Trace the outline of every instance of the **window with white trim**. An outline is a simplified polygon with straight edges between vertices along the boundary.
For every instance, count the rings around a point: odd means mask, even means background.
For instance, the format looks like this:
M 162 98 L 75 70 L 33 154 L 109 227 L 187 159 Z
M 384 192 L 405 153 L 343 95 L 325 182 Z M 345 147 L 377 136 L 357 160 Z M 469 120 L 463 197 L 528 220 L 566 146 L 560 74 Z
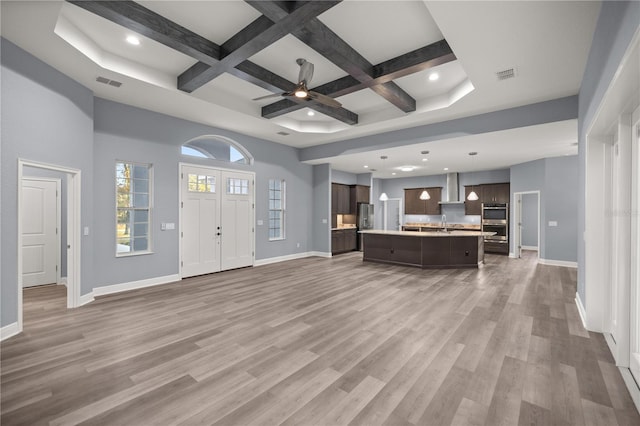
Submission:
M 151 228 L 151 213 L 152 195 L 151 191 L 152 173 L 152 166 L 148 164 L 143 164 L 127 162 L 116 162 L 116 256 L 120 256 L 147 253 L 151 250 L 150 232 Z
M 285 212 L 285 181 L 280 179 L 269 179 L 269 241 L 285 239 L 285 228 L 284 224 Z

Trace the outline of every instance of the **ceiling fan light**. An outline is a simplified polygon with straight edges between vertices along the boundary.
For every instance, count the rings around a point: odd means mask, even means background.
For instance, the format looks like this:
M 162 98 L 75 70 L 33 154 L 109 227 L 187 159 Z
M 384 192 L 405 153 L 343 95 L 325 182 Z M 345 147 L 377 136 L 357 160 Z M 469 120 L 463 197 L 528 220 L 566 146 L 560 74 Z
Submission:
M 384 192 L 380 195 L 379 200 L 382 201 L 388 201 L 389 199 L 386 193 Z
M 298 88 L 294 93 L 295 97 L 302 98 L 306 98 L 308 95 L 307 91 L 301 88 Z
M 422 200 L 429 200 L 431 198 L 427 190 L 425 190 L 427 189 L 423 190 L 419 197 Z
M 476 192 L 472 190 L 469 194 L 467 198 L 467 199 L 471 201 L 475 201 L 479 199 L 479 197 Z

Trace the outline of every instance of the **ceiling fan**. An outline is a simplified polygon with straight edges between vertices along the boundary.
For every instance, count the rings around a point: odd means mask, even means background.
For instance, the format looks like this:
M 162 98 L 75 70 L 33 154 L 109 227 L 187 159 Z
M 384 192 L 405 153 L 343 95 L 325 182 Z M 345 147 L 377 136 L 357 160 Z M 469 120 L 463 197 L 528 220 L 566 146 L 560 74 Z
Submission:
M 277 97 L 293 97 L 301 99 L 313 100 L 322 104 L 335 108 L 341 108 L 341 103 L 330 97 L 308 89 L 308 85 L 313 77 L 314 65 L 304 59 L 300 58 L 295 61 L 300 67 L 298 82 L 294 90 L 293 91 L 267 95 L 253 99 L 253 101 Z

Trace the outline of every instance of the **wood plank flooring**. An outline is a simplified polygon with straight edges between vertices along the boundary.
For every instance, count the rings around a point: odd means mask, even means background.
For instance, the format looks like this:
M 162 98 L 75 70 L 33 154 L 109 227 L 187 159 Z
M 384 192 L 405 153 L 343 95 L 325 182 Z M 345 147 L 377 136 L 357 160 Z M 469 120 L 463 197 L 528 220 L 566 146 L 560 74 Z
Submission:
M 176 283 L 98 298 L 94 303 L 74 310 L 65 310 L 64 287 L 54 286 L 25 290 L 24 333 L 1 344 L 1 425 L 170 425 L 562 425 L 640 425 L 640 419 L 602 336 L 583 330 L 575 305 L 576 270 L 537 264 L 533 256 L 519 260 L 487 255 L 487 264 L 477 270 L 426 270 L 361 262 L 360 252 L 328 259 L 310 258 L 187 279 Z

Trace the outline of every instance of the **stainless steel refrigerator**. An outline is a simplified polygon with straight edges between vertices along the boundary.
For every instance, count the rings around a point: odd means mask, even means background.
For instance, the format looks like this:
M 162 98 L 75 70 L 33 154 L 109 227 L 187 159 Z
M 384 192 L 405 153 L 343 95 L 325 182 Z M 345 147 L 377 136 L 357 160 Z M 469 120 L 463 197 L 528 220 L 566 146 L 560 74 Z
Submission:
M 357 226 L 358 230 L 374 229 L 374 205 L 372 204 L 358 203 L 357 222 Z M 360 233 L 357 240 L 358 244 L 358 250 L 362 251 L 362 236 Z

